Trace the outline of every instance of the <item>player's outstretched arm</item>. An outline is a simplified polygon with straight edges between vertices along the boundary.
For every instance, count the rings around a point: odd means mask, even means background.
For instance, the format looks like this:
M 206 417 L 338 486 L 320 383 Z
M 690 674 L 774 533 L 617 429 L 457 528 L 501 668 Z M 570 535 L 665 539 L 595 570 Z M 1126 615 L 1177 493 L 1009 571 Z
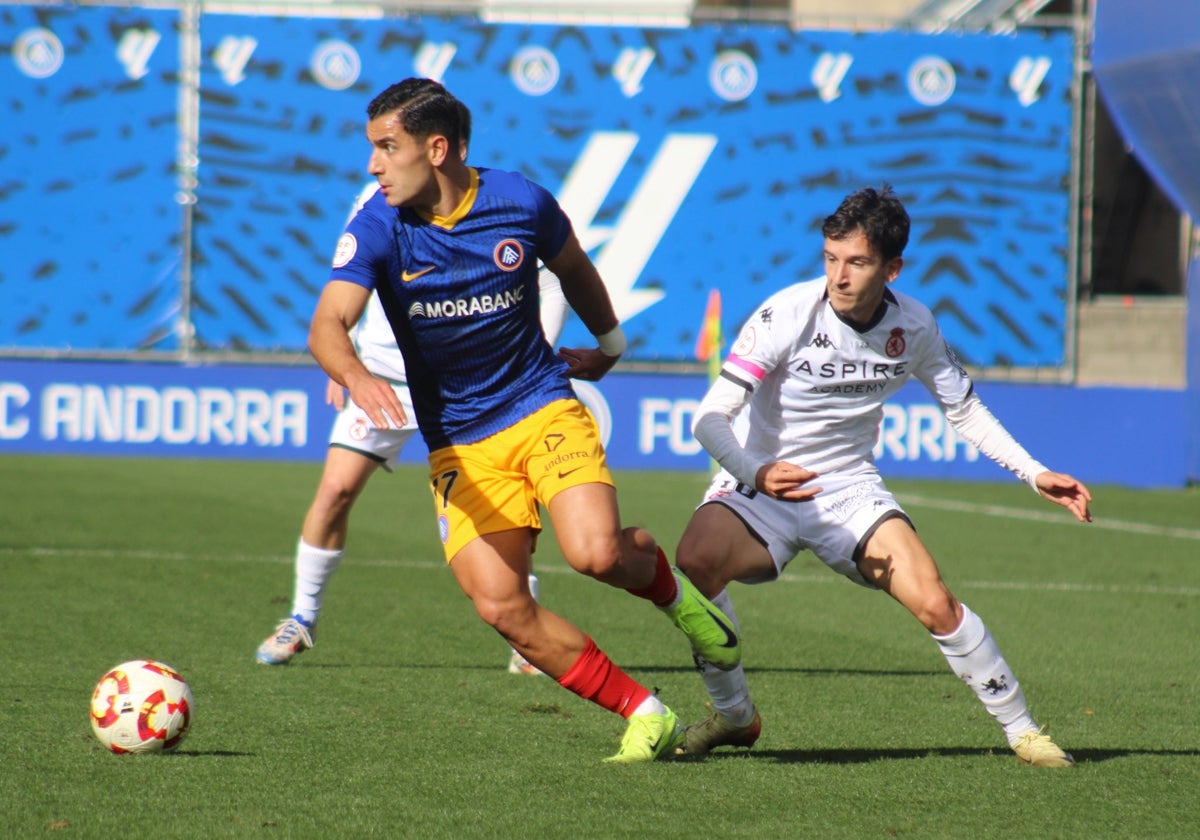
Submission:
M 1036 487 L 1040 495 L 1049 500 L 1065 507 L 1081 522 L 1092 522 L 1092 515 L 1089 508 L 1091 494 L 1084 484 L 1070 475 L 1047 470 L 1038 474 L 1035 479 Z

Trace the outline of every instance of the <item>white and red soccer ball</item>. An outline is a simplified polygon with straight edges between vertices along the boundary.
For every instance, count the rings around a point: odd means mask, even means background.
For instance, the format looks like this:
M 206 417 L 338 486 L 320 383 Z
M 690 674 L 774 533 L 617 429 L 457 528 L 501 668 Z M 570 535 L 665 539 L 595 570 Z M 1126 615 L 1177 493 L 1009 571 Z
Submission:
M 174 750 L 184 738 L 190 726 L 194 702 L 189 685 L 175 669 L 161 662 L 141 659 L 124 662 L 109 671 L 98 681 L 91 700 L 90 717 L 93 730 L 99 741 L 113 753 L 159 753 Z

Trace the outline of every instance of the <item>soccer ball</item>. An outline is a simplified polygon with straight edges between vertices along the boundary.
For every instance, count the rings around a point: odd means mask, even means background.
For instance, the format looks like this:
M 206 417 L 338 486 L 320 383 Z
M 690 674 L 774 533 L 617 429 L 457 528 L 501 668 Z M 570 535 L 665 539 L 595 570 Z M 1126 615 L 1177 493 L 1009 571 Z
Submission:
M 92 728 L 99 741 L 114 753 L 159 753 L 174 750 L 184 738 L 190 726 L 194 701 L 189 685 L 177 671 L 170 666 L 157 661 L 141 659 L 124 662 L 110 670 L 99 680 L 92 697 L 90 711 Z

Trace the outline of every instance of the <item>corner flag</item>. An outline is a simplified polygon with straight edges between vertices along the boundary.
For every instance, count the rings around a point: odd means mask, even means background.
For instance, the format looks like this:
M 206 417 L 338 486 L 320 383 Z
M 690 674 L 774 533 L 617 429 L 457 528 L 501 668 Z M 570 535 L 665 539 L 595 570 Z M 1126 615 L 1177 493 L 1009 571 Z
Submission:
M 707 362 L 710 383 L 716 379 L 719 374 L 722 362 L 721 354 L 723 341 L 721 326 L 721 299 L 719 290 L 711 289 L 709 295 L 702 324 L 697 336 L 695 355 L 698 361 Z

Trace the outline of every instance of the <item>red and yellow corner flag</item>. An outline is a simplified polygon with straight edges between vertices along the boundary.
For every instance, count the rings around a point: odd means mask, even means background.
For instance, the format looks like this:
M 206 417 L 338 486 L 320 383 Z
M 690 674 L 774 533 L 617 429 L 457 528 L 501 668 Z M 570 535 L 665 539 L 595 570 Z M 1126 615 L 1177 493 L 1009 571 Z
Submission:
M 721 327 L 721 299 L 719 290 L 711 289 L 709 295 L 702 324 L 698 333 L 695 349 L 695 355 L 698 361 L 708 362 L 709 382 L 715 381 L 719 374 L 722 362 L 721 356 L 723 339 Z

